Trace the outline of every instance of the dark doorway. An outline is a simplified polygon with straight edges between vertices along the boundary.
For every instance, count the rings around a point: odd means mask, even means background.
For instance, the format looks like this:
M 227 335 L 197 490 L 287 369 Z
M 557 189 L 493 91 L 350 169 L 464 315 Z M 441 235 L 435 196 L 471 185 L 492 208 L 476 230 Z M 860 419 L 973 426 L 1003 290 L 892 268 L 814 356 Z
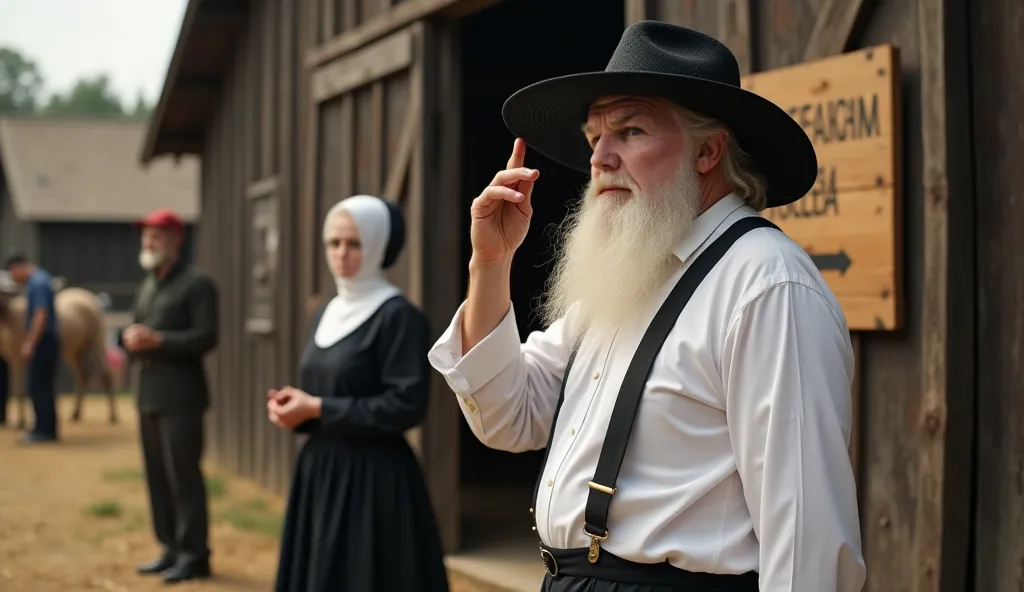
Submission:
M 462 252 L 463 290 L 468 279 L 466 271 L 471 252 L 468 236 L 470 203 L 507 162 L 515 139 L 502 122 L 501 107 L 506 98 L 520 87 L 548 77 L 591 70 L 603 70 L 624 29 L 624 8 L 621 0 L 589 0 L 585 2 L 553 2 L 549 0 L 520 0 L 503 2 L 462 21 L 463 102 L 462 183 L 465 233 Z M 512 536 L 534 542 L 528 508 L 544 451 L 515 454 L 489 449 L 478 441 L 463 420 L 460 424 L 462 534 L 463 548 L 467 550 Z M 534 211 L 529 234 L 516 256 L 512 272 L 512 298 L 521 339 L 541 327 L 535 309 L 553 260 L 552 229 L 562 221 L 570 204 L 579 197 L 588 178 L 551 161 L 527 148 L 526 165 L 541 171 L 532 199 Z

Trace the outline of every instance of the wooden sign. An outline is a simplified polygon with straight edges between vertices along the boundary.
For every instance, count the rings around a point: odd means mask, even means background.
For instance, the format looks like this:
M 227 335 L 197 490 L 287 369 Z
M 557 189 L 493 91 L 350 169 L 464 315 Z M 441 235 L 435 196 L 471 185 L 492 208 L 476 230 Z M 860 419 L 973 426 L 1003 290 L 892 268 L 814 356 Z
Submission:
M 809 194 L 788 206 L 768 209 L 763 213 L 809 253 L 843 308 L 850 330 L 897 330 L 902 323 L 901 151 L 899 109 L 900 83 L 898 49 L 884 45 L 779 69 L 749 75 L 743 78 L 741 86 L 768 99 L 786 111 L 803 127 L 814 145 L 819 165 L 817 181 Z

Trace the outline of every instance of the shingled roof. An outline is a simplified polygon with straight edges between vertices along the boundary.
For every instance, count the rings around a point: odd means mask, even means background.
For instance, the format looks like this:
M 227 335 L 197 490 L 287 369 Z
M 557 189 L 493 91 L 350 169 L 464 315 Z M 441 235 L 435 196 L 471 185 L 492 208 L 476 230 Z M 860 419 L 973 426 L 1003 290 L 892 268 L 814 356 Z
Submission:
M 0 162 L 17 217 L 23 220 L 48 221 L 128 221 L 136 219 L 159 207 L 170 207 L 188 221 L 196 221 L 199 205 L 199 161 L 194 157 L 182 157 L 179 163 L 170 157 L 155 160 L 145 167 L 138 162 L 138 153 L 146 134 L 147 124 L 143 121 L 120 118 L 19 117 L 0 117 Z

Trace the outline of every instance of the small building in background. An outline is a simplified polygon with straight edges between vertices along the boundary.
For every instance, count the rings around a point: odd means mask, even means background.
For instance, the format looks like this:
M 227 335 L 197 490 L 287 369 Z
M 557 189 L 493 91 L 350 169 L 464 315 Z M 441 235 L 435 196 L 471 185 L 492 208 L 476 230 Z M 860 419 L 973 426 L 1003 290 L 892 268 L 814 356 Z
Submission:
M 130 310 L 135 288 L 144 275 L 137 262 L 139 238 L 131 223 L 157 207 L 171 207 L 193 227 L 198 211 L 199 164 L 195 158 L 161 159 L 147 168 L 139 164 L 136 153 L 146 131 L 146 121 L 109 117 L 79 118 L 24 116 L 0 118 L 0 251 L 18 250 L 69 286 L 78 286 L 109 295 L 112 313 Z
M 144 275 L 137 261 L 139 238 L 132 222 L 159 207 L 171 207 L 190 225 L 185 255 L 191 259 L 191 235 L 198 213 L 199 163 L 194 157 L 159 159 L 146 168 L 137 161 L 138 148 L 146 134 L 146 121 L 111 117 L 0 116 L 0 252 L 19 250 L 54 276 L 62 287 L 79 286 L 99 294 L 108 307 L 108 327 L 113 331 L 128 323 L 134 292 Z M 60 372 L 59 387 L 65 393 L 74 386 L 65 368 Z

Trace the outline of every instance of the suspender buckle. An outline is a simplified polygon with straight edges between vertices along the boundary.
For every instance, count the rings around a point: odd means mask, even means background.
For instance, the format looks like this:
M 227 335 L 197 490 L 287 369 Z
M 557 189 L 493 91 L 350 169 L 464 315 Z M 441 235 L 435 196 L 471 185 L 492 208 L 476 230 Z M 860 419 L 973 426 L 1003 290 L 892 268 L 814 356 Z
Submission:
M 593 564 L 597 562 L 600 552 L 600 543 L 608 538 L 609 533 L 606 529 L 603 535 L 596 535 L 589 532 L 584 525 L 584 532 L 591 540 L 587 557 L 588 561 Z
M 540 550 L 541 557 L 547 573 L 553 578 L 557 576 L 559 569 L 557 561 L 554 557 L 553 554 L 542 546 Z

